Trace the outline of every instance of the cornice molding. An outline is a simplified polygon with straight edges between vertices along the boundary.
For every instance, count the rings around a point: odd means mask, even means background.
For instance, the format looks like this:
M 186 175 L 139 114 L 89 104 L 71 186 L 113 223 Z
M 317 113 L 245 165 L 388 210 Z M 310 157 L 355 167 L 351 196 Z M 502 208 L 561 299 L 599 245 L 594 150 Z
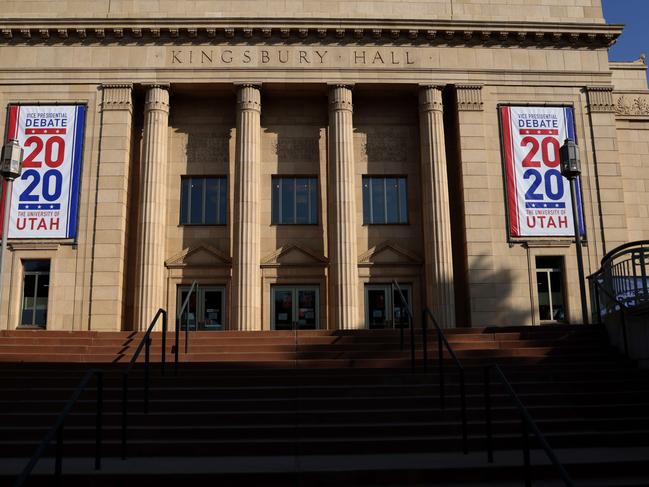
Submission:
M 41 20 L 7 19 L 0 21 L 0 44 L 61 44 L 66 45 L 115 43 L 132 44 L 148 44 L 163 41 L 169 42 L 204 43 L 221 42 L 225 43 L 246 41 L 262 43 L 272 39 L 287 41 L 352 43 L 361 40 L 379 44 L 504 45 L 536 46 L 545 47 L 568 46 L 576 48 L 601 48 L 611 46 L 621 34 L 623 26 L 602 24 L 518 22 L 448 21 L 405 21 L 344 19 L 339 20 L 321 19 L 298 20 L 294 19 L 198 19 L 111 19 Z

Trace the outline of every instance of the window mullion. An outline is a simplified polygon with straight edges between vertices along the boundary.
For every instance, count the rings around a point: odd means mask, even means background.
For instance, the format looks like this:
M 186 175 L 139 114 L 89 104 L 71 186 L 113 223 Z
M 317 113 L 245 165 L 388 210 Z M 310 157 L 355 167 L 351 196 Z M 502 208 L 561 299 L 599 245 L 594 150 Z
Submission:
M 282 178 L 277 178 L 278 184 L 278 191 L 279 207 L 278 224 L 280 224 L 284 223 L 283 206 L 283 182 Z
M 548 270 L 546 275 L 547 279 L 549 299 L 550 315 L 550 319 L 553 320 L 554 318 L 553 300 L 552 297 L 551 271 L 552 270 Z
M 293 198 L 293 223 L 297 225 L 297 203 L 298 205 L 297 198 L 297 187 L 299 179 L 297 178 L 292 178 L 293 180 L 293 193 L 294 191 Z
M 37 300 L 38 294 L 38 288 L 39 274 L 35 272 L 35 279 L 34 290 L 32 306 L 32 312 L 31 325 L 35 327 L 36 307 Z
M 368 185 L 369 197 L 368 197 L 370 208 L 370 224 L 374 224 L 373 200 L 373 179 L 370 177 L 368 177 Z
M 382 223 L 389 223 L 388 219 L 388 215 L 387 194 L 387 178 L 383 177 L 383 190 L 384 202 L 383 200 L 384 206 L 384 222 Z
M 201 223 L 205 225 L 205 218 L 206 202 L 207 180 L 207 178 L 202 178 L 202 198 L 201 219 Z
M 191 198 L 193 187 L 192 178 L 188 178 L 187 204 L 187 223 L 190 224 L 192 223 L 192 215 L 191 211 L 192 207 L 191 202 L 192 204 L 192 196 Z

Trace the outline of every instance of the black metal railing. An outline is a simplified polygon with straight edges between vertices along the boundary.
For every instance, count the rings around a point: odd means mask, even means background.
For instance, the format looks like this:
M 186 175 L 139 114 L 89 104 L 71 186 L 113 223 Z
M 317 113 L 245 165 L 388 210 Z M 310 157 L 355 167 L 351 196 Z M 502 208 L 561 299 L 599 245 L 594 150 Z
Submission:
M 558 471 L 561 478 L 567 487 L 574 487 L 574 483 L 540 430 L 501 369 L 498 365 L 492 365 L 484 368 L 484 388 L 486 443 L 487 456 L 489 464 L 494 462 L 493 445 L 493 433 L 491 411 L 491 380 L 492 370 L 496 372 L 496 376 L 500 381 L 511 398 L 519 413 L 521 419 L 522 447 L 524 467 L 523 472 L 526 487 L 532 487 L 532 474 L 530 454 L 530 445 L 529 436 L 530 432 L 534 434 L 539 444 Z
M 127 447 L 128 403 L 129 405 L 129 375 L 133 368 L 143 348 L 145 349 L 144 372 L 144 382 L 143 409 L 144 413 L 148 413 L 149 401 L 149 370 L 151 338 L 151 333 L 156 325 L 160 317 L 162 317 L 162 336 L 161 365 L 161 374 L 164 375 L 165 371 L 166 343 L 167 327 L 168 327 L 167 310 L 160 308 L 152 320 L 122 375 L 122 414 L 121 437 L 121 451 L 122 459 L 126 459 Z M 178 348 L 174 350 L 176 365 L 178 361 Z
M 175 334 L 175 343 L 173 349 L 175 364 L 175 372 L 177 375 L 178 369 L 179 357 L 178 353 L 179 349 L 179 337 L 181 325 L 181 320 L 184 313 L 187 308 L 190 298 L 196 290 L 198 286 L 197 281 L 193 281 L 186 297 L 176 315 Z M 185 321 L 185 342 L 184 349 L 186 355 L 188 353 L 189 339 L 189 321 L 188 317 Z
M 405 309 L 408 318 L 407 321 L 410 333 L 410 339 L 411 371 L 415 372 L 416 366 L 416 350 L 414 326 L 414 319 L 410 305 L 406 299 L 398 283 L 394 279 L 391 284 L 392 290 L 392 296 L 394 296 L 394 291 L 396 290 L 400 298 L 402 304 L 402 308 Z M 404 341 L 403 332 L 403 323 L 401 323 L 400 330 L 400 344 L 402 350 L 403 348 Z
M 459 375 L 460 397 L 460 408 L 462 431 L 462 450 L 466 455 L 468 452 L 468 437 L 467 414 L 466 398 L 465 375 L 465 370 L 431 311 L 425 307 L 422 314 L 422 332 L 424 343 L 427 344 L 427 320 L 431 320 L 436 329 L 437 335 L 438 361 L 439 397 L 440 404 L 440 408 L 443 412 L 446 407 L 444 354 L 444 346 L 453 360 Z M 425 352 L 424 363 L 424 367 L 426 367 L 427 357 Z M 423 351 L 426 352 L 426 344 Z
M 92 378 L 96 376 L 96 413 L 95 436 L 95 451 L 94 468 L 100 471 L 102 458 L 102 439 L 103 403 L 103 387 L 104 371 L 97 369 L 90 369 L 85 374 L 66 403 L 64 408 L 55 421 L 20 474 L 13 483 L 13 487 L 20 487 L 24 485 L 38 462 L 42 458 L 51 442 L 56 441 L 55 454 L 54 485 L 58 486 L 62 485 L 63 450 L 65 422 L 77 401 L 90 384 Z
M 611 310 L 619 311 L 620 325 L 622 332 L 624 353 L 626 357 L 629 357 L 629 349 L 627 325 L 627 315 L 631 310 L 629 306 L 624 300 L 617 298 L 606 289 L 602 287 L 600 283 L 596 279 L 590 281 L 592 286 L 594 286 L 593 293 L 595 298 L 597 314 L 596 323 L 600 325 L 604 324 L 603 320 L 604 316 L 600 311 L 601 306 L 610 311 L 604 314 L 611 314 Z M 603 306 L 605 300 L 607 300 L 614 305 L 611 309 L 608 305 Z M 590 275 L 588 279 L 592 279 Z
M 600 269 L 589 277 L 591 288 L 591 294 L 595 299 L 597 312 L 600 320 L 602 316 L 616 311 L 616 305 L 622 302 L 627 309 L 635 308 L 649 303 L 649 240 L 631 242 L 620 246 L 610 252 L 602 259 Z M 614 304 L 613 308 L 605 305 L 600 298 L 600 291 L 611 297 Z

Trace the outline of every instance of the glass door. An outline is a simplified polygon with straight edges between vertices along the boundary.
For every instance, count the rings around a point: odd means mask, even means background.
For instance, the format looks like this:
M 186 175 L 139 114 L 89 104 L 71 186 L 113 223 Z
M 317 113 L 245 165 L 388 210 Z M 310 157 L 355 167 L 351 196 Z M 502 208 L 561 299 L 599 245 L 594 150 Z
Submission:
M 408 326 L 408 317 L 405 304 L 402 300 L 396 288 L 393 290 L 391 284 L 369 284 L 365 286 L 365 316 L 366 326 L 371 329 L 391 328 L 393 327 Z M 400 285 L 402 292 L 407 304 L 410 304 L 411 298 L 411 288 L 407 285 Z
M 539 317 L 542 322 L 566 322 L 563 287 L 563 263 L 561 257 L 536 257 L 536 268 L 538 301 Z
M 271 328 L 277 330 L 306 329 L 317 329 L 319 325 L 319 288 L 312 286 L 273 286 L 271 289 L 272 296 L 271 301 L 272 308 L 271 313 Z
M 50 264 L 50 260 L 25 260 L 23 263 L 23 291 L 21 317 L 20 326 L 31 326 L 45 328 L 47 323 L 48 300 L 49 290 Z
M 191 330 L 220 331 L 225 329 L 226 325 L 225 306 L 225 288 L 217 286 L 206 286 L 204 287 L 197 287 L 190 297 L 186 309 L 181 317 L 180 328 L 183 331 L 187 326 Z M 177 308 L 179 311 L 187 297 L 190 287 L 188 286 L 179 286 L 178 293 Z

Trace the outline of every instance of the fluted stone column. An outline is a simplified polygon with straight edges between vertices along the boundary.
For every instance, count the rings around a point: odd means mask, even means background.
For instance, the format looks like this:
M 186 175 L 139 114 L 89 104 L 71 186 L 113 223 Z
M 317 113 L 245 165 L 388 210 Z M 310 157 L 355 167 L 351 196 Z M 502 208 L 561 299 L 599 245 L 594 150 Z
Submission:
M 432 86 L 420 87 L 419 98 L 421 170 L 422 186 L 422 203 L 425 261 L 426 304 L 431 310 L 442 327 L 455 327 L 455 311 L 452 248 L 449 203 L 448 182 L 444 136 L 442 94 L 440 88 Z
M 331 322 L 334 327 L 341 329 L 358 328 L 362 327 L 358 305 L 358 273 L 356 224 L 357 220 L 355 198 L 355 180 L 353 142 L 353 110 L 351 89 L 346 86 L 331 86 L 329 93 L 329 187 L 331 201 L 330 232 L 330 270 Z
M 260 118 L 261 108 L 259 87 L 251 85 L 243 85 L 238 88 L 237 104 L 235 188 L 234 203 L 235 207 L 234 232 L 233 289 L 233 322 L 239 330 L 261 330 L 261 310 L 260 301 L 261 295 L 260 258 L 260 207 L 259 202 L 261 151 L 261 131 Z
M 169 100 L 168 86 L 160 85 L 152 85 L 147 88 L 145 105 L 143 146 L 141 168 L 141 179 L 139 205 L 138 236 L 138 274 L 136 288 L 135 328 L 142 330 L 146 328 L 160 307 L 165 307 L 165 248 L 167 165 L 167 151 Z

